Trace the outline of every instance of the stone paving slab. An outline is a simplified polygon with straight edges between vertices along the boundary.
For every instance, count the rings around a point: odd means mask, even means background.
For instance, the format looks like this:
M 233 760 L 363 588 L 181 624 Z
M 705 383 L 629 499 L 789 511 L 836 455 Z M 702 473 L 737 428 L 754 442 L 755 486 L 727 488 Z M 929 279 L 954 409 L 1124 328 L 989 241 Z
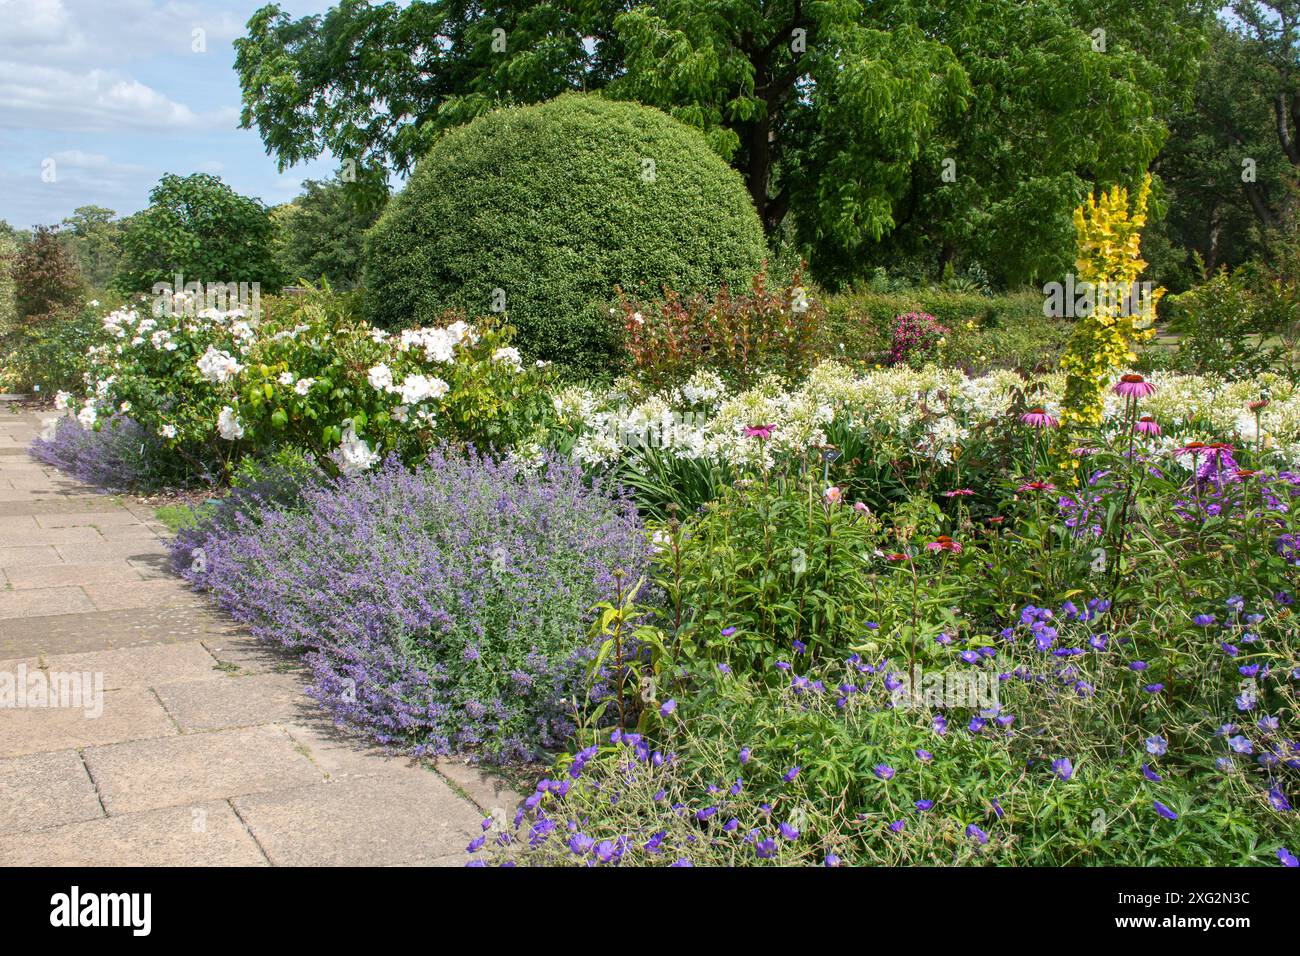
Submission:
M 17 565 L 12 564 L 0 567 L 0 573 L 12 588 L 17 590 L 124 581 L 142 581 L 142 575 L 123 558 L 118 561 L 75 564 L 62 563 L 41 565 L 37 564 Z
M 69 586 L 27 591 L 6 590 L 0 592 L 0 621 L 11 618 L 31 618 L 89 612 L 97 609 L 85 591 L 81 587 Z M 5 624 L 0 624 L 0 637 L 9 629 Z
M 321 784 L 310 788 L 235 798 L 231 803 L 274 865 L 377 866 L 411 864 L 462 852 L 483 818 L 432 773 L 425 772 L 423 777 L 380 777 Z
M 197 641 L 166 645 L 148 645 L 105 651 L 51 656 L 44 659 L 45 668 L 50 671 L 102 673 L 105 690 L 115 690 L 127 687 L 150 687 L 161 690 L 166 684 L 215 679 L 222 676 L 218 663 Z M 5 662 L 0 662 L 0 671 L 5 670 Z
M 267 673 L 219 680 L 202 680 L 167 684 L 154 688 L 161 702 L 183 733 L 218 730 L 307 719 L 319 706 L 305 697 L 301 680 L 296 675 Z
M 107 584 L 87 584 L 82 588 L 97 610 L 107 611 L 149 608 L 202 607 L 204 599 L 177 579 L 168 579 L 124 581 Z
M 80 821 L 102 818 L 104 814 L 93 784 L 76 750 L 69 749 L 0 760 L 0 835 L 33 830 Z
M 82 706 L 32 706 L 0 710 L 0 758 L 70 748 L 79 748 L 172 735 L 177 732 L 174 723 L 159 703 L 152 691 L 146 688 L 127 688 L 102 692 L 102 702 L 97 706 L 83 685 Z M 102 714 L 93 715 L 102 706 Z
M 110 541 L 100 537 L 96 541 L 74 546 L 70 545 L 56 545 L 56 549 L 62 558 L 69 563 L 92 563 L 125 559 L 135 559 L 166 558 L 168 553 L 163 542 L 154 538 L 116 540 Z
M 280 727 L 271 725 L 145 740 L 84 749 L 83 756 L 109 816 L 259 792 L 300 788 L 323 782 L 324 774 L 296 747 L 291 737 Z
M 229 619 L 207 608 L 150 608 L 65 614 L 0 621 L 0 657 L 13 658 L 43 653 L 60 654 L 152 644 L 166 644 L 207 638 L 222 639 L 239 630 Z
M 28 491 L 23 493 L 24 497 L 7 499 L 0 496 L 0 515 L 37 515 L 91 513 L 104 510 L 111 502 L 101 495 L 87 496 L 73 496 L 61 494 L 52 494 L 39 495 Z
M 264 866 L 268 862 L 247 829 L 226 801 L 209 801 L 192 805 L 111 817 L 27 833 L 0 836 L 0 865 L 15 867 L 56 866 Z
M 515 811 L 525 799 L 500 778 L 490 774 L 462 760 L 440 757 L 435 764 L 436 770 L 464 793 L 487 815 L 512 819 Z
M 0 566 L 38 565 L 56 563 L 61 561 L 61 557 L 53 546 L 20 546 L 16 547 L 0 546 Z
M 35 515 L 31 518 L 42 528 L 57 528 L 79 526 L 92 526 L 100 529 L 125 525 L 139 525 L 139 519 L 127 509 L 123 508 L 119 510 L 107 510 Z
M 9 545 L 35 546 L 42 545 L 76 545 L 96 543 L 102 543 L 103 538 L 97 529 L 90 527 L 74 527 L 44 528 L 36 527 L 33 517 L 33 528 L 16 532 L 3 532 L 5 543 Z
M 336 782 L 351 779 L 379 776 L 408 775 L 428 776 L 428 766 L 413 758 L 385 753 L 380 747 L 351 733 L 331 726 L 321 714 L 317 713 L 296 724 L 285 724 L 284 728 L 294 740 L 299 749 L 324 773 L 328 780 Z

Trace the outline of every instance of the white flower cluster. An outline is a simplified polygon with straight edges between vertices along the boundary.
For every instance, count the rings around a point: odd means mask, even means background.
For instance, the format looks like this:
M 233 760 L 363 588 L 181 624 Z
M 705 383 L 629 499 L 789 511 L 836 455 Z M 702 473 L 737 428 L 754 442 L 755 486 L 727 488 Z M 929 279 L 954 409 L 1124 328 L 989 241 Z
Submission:
M 463 321 L 457 321 L 444 328 L 423 328 L 403 330 L 400 335 L 399 350 L 423 349 L 425 361 L 443 364 L 453 362 L 456 347 L 464 345 L 471 345 L 477 342 L 479 336 L 470 325 Z M 383 341 L 379 337 L 374 341 Z
M 942 465 L 953 462 L 981 425 L 1007 415 L 1018 393 L 1027 405 L 1040 405 L 1059 418 L 1065 377 L 1055 373 L 1026 380 L 1008 369 L 969 379 L 958 369 L 889 368 L 858 374 L 836 362 L 824 362 L 793 390 L 772 381 L 729 395 L 711 372 L 698 375 L 683 387 L 661 394 L 633 398 L 626 386 L 601 394 L 577 387 L 565 388 L 552 399 L 561 423 L 577 434 L 573 454 L 586 465 L 608 465 L 648 447 L 681 459 L 707 459 L 748 466 L 782 453 L 802 453 L 827 441 L 826 428 L 834 420 L 871 435 L 872 441 Z M 1231 383 L 1205 376 L 1162 374 L 1149 377 L 1158 391 L 1142 402 L 1140 413 L 1154 416 L 1164 432 L 1154 450 L 1168 452 L 1194 438 L 1261 445 L 1277 466 L 1300 468 L 1300 391 L 1275 374 Z M 1126 400 L 1110 393 L 1106 401 L 1104 428 L 1114 431 L 1122 426 Z M 761 443 L 745 436 L 747 426 L 772 425 L 771 438 Z M 1263 436 L 1255 429 L 1255 414 L 1247 407 L 1264 394 L 1270 402 L 1260 413 Z

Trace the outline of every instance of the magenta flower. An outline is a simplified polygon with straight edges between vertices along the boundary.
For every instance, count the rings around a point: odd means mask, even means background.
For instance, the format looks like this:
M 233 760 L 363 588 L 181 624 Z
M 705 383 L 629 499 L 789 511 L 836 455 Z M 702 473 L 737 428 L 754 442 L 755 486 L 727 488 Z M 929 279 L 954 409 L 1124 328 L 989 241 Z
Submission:
M 1018 488 L 1018 492 L 1035 492 L 1042 491 L 1044 492 L 1056 490 L 1054 484 L 1050 482 L 1035 480 L 1021 484 Z
M 963 552 L 961 544 L 955 541 L 950 537 L 945 535 L 941 535 L 934 541 L 925 545 L 926 549 L 932 551 L 944 551 L 956 554 Z
M 1115 393 L 1126 398 L 1133 398 L 1137 399 L 1150 396 L 1157 390 L 1139 374 L 1127 374 L 1122 376 L 1114 388 Z
M 1021 422 L 1035 429 L 1050 428 L 1057 428 L 1060 422 L 1041 407 L 1034 407 L 1019 417 Z
M 1160 435 L 1161 431 L 1157 422 L 1150 416 L 1142 416 L 1134 426 L 1137 433 L 1155 437 Z
M 744 430 L 745 437 L 766 440 L 771 438 L 775 425 L 770 424 L 764 425 L 754 425 L 746 426 Z

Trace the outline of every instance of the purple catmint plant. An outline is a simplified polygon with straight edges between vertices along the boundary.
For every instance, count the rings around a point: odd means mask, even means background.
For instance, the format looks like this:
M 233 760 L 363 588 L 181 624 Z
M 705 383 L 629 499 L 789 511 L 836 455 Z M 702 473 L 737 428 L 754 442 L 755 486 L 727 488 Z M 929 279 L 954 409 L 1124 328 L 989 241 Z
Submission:
M 585 678 L 595 647 L 589 634 L 593 604 L 613 596 L 616 570 L 636 581 L 648 567 L 650 547 L 632 502 L 620 493 L 585 480 L 579 467 L 559 457 L 547 457 L 536 470 L 478 453 L 441 448 L 413 472 L 394 462 L 357 477 L 303 485 L 297 503 L 258 508 L 242 495 L 224 517 L 220 505 L 174 541 L 174 558 L 182 573 L 261 638 L 306 650 L 315 677 L 311 692 L 340 723 L 362 729 L 389 747 L 423 753 L 471 752 L 492 759 L 528 759 L 564 744 L 580 711 L 607 692 Z
M 75 418 L 67 417 L 57 421 L 51 438 L 37 438 L 29 448 L 32 456 L 84 482 L 107 490 L 147 492 L 181 480 L 182 476 L 175 465 L 175 456 L 167 450 L 162 440 L 128 417 L 117 414 L 101 421 L 97 429 L 85 429 Z

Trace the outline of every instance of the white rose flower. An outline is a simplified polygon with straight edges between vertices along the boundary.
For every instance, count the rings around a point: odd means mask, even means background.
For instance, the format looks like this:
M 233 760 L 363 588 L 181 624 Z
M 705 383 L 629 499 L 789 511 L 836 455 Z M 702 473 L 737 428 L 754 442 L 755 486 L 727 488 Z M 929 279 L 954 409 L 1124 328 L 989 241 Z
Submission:
M 277 376 L 279 384 L 286 387 L 294 384 L 295 378 L 292 372 L 286 371 Z
M 88 400 L 83 407 L 78 413 L 77 417 L 79 422 L 85 429 L 89 429 L 93 427 L 97 418 L 97 414 L 96 409 L 92 401 Z
M 369 447 L 366 441 L 358 436 L 353 421 L 349 418 L 345 422 L 340 446 L 328 456 L 336 463 L 344 476 L 352 476 L 367 470 L 377 462 L 380 456 Z
M 496 349 L 493 355 L 494 361 L 504 362 L 512 365 L 517 369 L 522 369 L 522 361 L 519 351 L 513 347 L 504 347 Z
M 223 439 L 234 441 L 244 436 L 244 428 L 233 409 L 229 406 L 223 406 L 219 414 L 217 426 L 219 433 Z
M 448 392 L 449 388 L 448 384 L 440 378 L 416 374 L 408 376 L 401 386 L 400 391 L 402 403 L 407 405 L 416 404 L 429 398 L 440 398 Z
M 370 385 L 375 389 L 381 391 L 391 390 L 393 385 L 392 373 L 390 368 L 385 364 L 382 363 L 371 368 L 368 372 L 368 380 Z
M 71 394 L 65 391 L 56 392 L 54 403 L 57 410 L 65 410 L 69 408 L 71 398 Z
M 294 391 L 301 396 L 305 396 L 308 392 L 314 383 L 316 379 L 308 377 L 304 378 L 298 380 L 294 387 Z
M 159 433 L 162 437 L 170 439 L 175 437 L 177 433 L 175 426 L 171 424 L 165 424 L 159 429 Z
M 203 356 L 198 359 L 196 363 L 199 370 L 206 380 L 215 384 L 225 383 L 241 371 L 243 367 L 235 358 L 226 352 L 209 345 Z

